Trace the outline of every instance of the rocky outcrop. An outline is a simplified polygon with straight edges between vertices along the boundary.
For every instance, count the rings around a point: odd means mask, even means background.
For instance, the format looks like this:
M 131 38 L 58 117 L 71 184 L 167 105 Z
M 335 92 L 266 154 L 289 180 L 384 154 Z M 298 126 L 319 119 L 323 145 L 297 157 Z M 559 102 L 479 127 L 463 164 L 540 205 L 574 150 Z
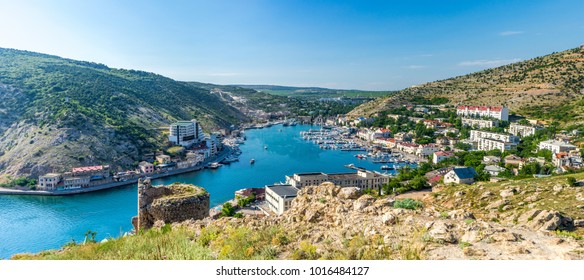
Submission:
M 196 220 L 203 219 L 209 216 L 209 194 L 203 189 L 192 185 L 176 183 L 168 186 L 163 186 L 153 187 L 149 179 L 138 181 L 138 216 L 133 218 L 132 222 L 136 231 L 148 229 L 161 222 L 165 224 L 171 223 L 182 222 L 188 220 Z

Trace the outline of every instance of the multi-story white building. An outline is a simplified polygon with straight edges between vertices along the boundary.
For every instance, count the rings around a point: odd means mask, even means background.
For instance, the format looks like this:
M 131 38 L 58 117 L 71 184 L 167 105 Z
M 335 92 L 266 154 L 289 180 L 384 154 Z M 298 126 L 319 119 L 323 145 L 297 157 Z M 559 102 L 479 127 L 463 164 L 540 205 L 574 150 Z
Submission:
M 544 149 L 551 150 L 553 154 L 557 153 L 566 152 L 577 149 L 577 147 L 571 144 L 565 142 L 554 140 L 549 140 L 547 141 L 543 141 L 539 143 L 538 148 L 540 150 Z
M 169 130 L 170 132 L 169 137 L 169 141 L 177 145 L 180 145 L 186 147 L 202 142 L 205 138 L 202 127 L 200 125 L 195 119 L 190 121 L 181 121 L 171 124 Z
M 462 125 L 463 125 L 471 127 L 479 128 L 479 129 L 496 127 L 499 125 L 499 121 L 495 120 L 474 119 L 470 118 L 462 118 Z
M 508 121 L 509 112 L 508 108 L 504 107 L 480 106 L 467 106 L 463 105 L 457 107 L 457 115 L 468 117 L 489 117 L 494 118 L 499 120 Z
M 508 132 L 513 135 L 518 135 L 516 136 L 524 137 L 534 135 L 537 130 L 541 130 L 542 128 L 541 127 L 537 127 L 526 125 L 521 125 L 517 123 L 511 123 Z
M 470 135 L 470 140 L 476 143 L 479 139 L 483 138 L 502 141 L 503 142 L 508 142 L 518 144 L 520 140 L 521 139 L 517 136 L 506 134 L 492 132 L 476 130 L 471 130 Z
M 517 143 L 509 142 L 498 140 L 486 138 L 480 138 L 476 141 L 477 145 L 477 149 L 483 151 L 499 150 L 503 152 L 513 149 L 517 147 Z
M 268 207 L 271 211 L 279 215 L 283 214 L 287 210 L 289 209 L 294 198 L 297 196 L 298 188 L 290 185 L 273 185 L 271 186 L 265 186 L 265 196 Z
M 212 156 L 217 154 L 219 149 L 220 144 L 221 144 L 216 136 L 216 135 L 211 134 L 209 137 L 210 138 L 205 139 L 206 143 L 206 145 L 208 148 L 211 155 Z
M 343 187 L 357 187 L 363 189 L 368 189 L 377 188 L 389 182 L 390 177 L 387 175 L 369 171 L 362 169 L 358 169 L 356 173 L 338 173 L 328 174 L 320 172 L 295 174 L 292 176 L 286 176 L 286 183 L 294 187 L 299 188 L 307 186 L 312 186 L 319 185 L 325 182 L 331 182 L 336 185 Z
M 61 182 L 62 178 L 62 175 L 57 173 L 49 173 L 39 177 L 38 184 L 39 189 L 46 190 L 55 190 L 57 189 L 57 185 Z

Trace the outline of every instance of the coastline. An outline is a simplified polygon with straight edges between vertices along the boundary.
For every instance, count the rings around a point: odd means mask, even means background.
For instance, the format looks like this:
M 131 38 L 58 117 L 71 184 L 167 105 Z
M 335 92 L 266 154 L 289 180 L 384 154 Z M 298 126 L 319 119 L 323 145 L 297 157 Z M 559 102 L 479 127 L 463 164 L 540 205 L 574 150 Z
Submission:
M 201 164 L 191 167 L 180 169 L 171 170 L 164 173 L 143 174 L 143 176 L 120 182 L 114 182 L 93 186 L 86 188 L 63 190 L 50 191 L 44 190 L 17 190 L 4 188 L 0 188 L 0 195 L 21 195 L 44 196 L 63 196 L 81 194 L 99 191 L 129 185 L 136 184 L 140 178 L 147 178 L 156 179 L 173 176 L 185 173 L 193 172 L 201 170 L 210 162 L 215 161 L 221 161 L 231 154 L 232 150 L 226 147 L 216 158 L 208 159 Z

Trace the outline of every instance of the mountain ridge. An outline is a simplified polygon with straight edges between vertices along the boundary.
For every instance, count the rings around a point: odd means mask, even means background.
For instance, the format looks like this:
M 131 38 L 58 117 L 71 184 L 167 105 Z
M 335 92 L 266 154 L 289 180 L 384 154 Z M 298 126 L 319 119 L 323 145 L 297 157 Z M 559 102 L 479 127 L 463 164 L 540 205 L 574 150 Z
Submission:
M 110 68 L 103 64 L 69 59 L 56 56 L 20 50 L 0 48 L 0 173 L 16 176 L 34 176 L 50 171 L 61 172 L 75 166 L 110 164 L 121 168 L 131 167 L 147 153 L 162 149 L 166 143 L 163 128 L 173 121 L 198 119 L 208 131 L 250 120 L 242 112 L 226 103 L 210 91 L 185 82 L 178 81 L 156 74 L 142 71 Z
M 568 124 L 579 124 L 584 123 L 584 110 L 579 106 L 584 104 L 582 100 L 584 93 L 584 46 L 575 48 L 514 63 L 473 73 L 414 86 L 398 91 L 395 95 L 361 105 L 351 112 L 351 116 L 365 115 L 369 116 L 396 106 L 408 104 L 413 104 L 412 99 L 421 97 L 429 99 L 438 97 L 447 98 L 450 105 L 464 104 L 473 105 L 500 105 L 507 106 L 514 112 L 530 117 L 559 121 Z M 567 110 L 571 112 L 562 116 Z

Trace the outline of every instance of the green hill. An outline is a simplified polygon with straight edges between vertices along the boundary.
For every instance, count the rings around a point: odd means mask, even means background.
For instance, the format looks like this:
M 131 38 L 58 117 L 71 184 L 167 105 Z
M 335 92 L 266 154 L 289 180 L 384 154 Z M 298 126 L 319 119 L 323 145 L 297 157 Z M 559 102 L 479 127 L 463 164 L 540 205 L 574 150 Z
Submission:
M 371 115 L 394 106 L 416 103 L 421 99 L 446 98 L 448 104 L 491 105 L 505 105 L 513 112 L 530 117 L 560 122 L 567 125 L 584 123 L 584 46 L 536 58 L 445 80 L 431 82 L 401 90 L 397 94 L 365 104 L 352 111 L 351 115 Z
M 207 131 L 248 120 L 240 111 L 224 102 L 215 94 L 194 84 L 176 81 L 156 74 L 132 70 L 114 69 L 101 64 L 72 60 L 49 55 L 17 50 L 0 48 L 0 173 L 15 175 L 34 175 L 50 171 L 63 171 L 73 166 L 97 164 L 111 164 L 121 167 L 128 167 L 140 160 L 143 154 L 157 150 L 166 144 L 164 133 L 168 124 L 176 120 L 198 119 Z

